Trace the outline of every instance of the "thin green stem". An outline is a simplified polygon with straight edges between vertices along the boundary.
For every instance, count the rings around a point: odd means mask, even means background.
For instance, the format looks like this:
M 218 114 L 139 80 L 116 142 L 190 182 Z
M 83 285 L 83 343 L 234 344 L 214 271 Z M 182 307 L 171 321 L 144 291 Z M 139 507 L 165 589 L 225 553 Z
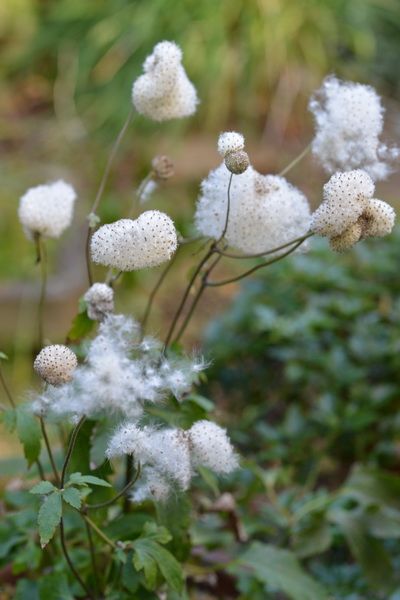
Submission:
M 41 463 L 39 459 L 38 459 L 35 461 L 37 466 L 39 475 L 41 480 L 43 481 L 45 480 L 45 476 L 43 468 Z
M 312 143 L 310 143 L 304 150 L 281 171 L 281 172 L 277 175 L 282 177 L 285 175 L 293 168 L 308 154 L 311 149 L 312 145 Z
M 95 550 L 94 546 L 92 533 L 88 522 L 84 519 L 88 540 L 92 567 L 93 575 L 96 591 L 96 597 L 100 591 L 100 576 L 97 564 Z
M 205 290 L 207 278 L 217 264 L 221 260 L 222 256 L 219 254 L 210 266 L 203 275 L 201 284 L 194 298 L 187 314 L 174 340 L 174 343 L 178 342 L 181 338 L 186 329 L 203 294 Z
M 61 475 L 60 488 L 63 489 L 64 487 L 66 474 L 76 441 L 79 431 L 83 424 L 86 418 L 84 415 L 79 421 L 72 432 L 69 443 L 63 466 Z
M 0 381 L 4 390 L 6 396 L 11 406 L 15 409 L 16 405 L 6 381 L 2 370 L 1 363 L 0 365 Z
M 162 284 L 172 268 L 175 263 L 179 248 L 178 246 L 178 250 L 163 270 L 158 279 L 149 296 L 145 310 L 144 314 L 141 321 L 142 329 L 142 334 L 145 331 L 155 298 Z
M 126 457 L 125 476 L 125 485 L 126 485 L 131 481 L 134 465 L 133 455 L 129 453 Z M 123 505 L 123 511 L 124 513 L 128 513 L 130 509 L 130 505 L 129 501 L 127 497 L 125 497 Z
M 98 528 L 98 527 L 88 516 L 83 514 L 82 516 L 89 525 L 98 535 L 105 543 L 114 549 L 117 549 L 117 545 L 102 531 Z
M 215 251 L 215 243 L 213 243 L 205 255 L 201 260 L 195 269 L 184 292 L 183 296 L 174 317 L 167 334 L 164 344 L 164 352 L 168 347 L 170 343 L 176 326 L 185 305 L 188 297 L 196 279 L 198 275 L 201 271 L 203 267 Z
M 55 462 L 51 447 L 47 433 L 43 417 L 40 417 L 39 419 L 42 433 L 45 443 L 48 455 L 53 472 L 57 486 L 60 487 L 60 483 L 61 483 L 57 468 Z
M 280 246 L 274 248 L 267 251 L 253 254 L 243 255 L 231 253 L 221 250 L 218 247 L 215 251 L 225 257 L 236 259 L 248 259 L 259 258 L 276 253 L 277 252 L 291 246 L 296 243 L 300 241 L 304 241 L 315 234 L 312 231 L 306 234 L 290 241 Z
M 36 234 L 35 238 L 37 253 L 37 259 L 40 264 L 41 274 L 41 281 L 40 294 L 38 308 L 38 343 L 39 347 L 43 346 L 44 340 L 44 312 L 47 287 L 47 255 L 45 242 L 43 238 L 40 234 Z
M 127 483 L 119 493 L 111 499 L 107 501 L 101 503 L 93 504 L 85 504 L 85 510 L 88 509 L 92 510 L 95 509 L 100 509 L 108 507 L 114 503 L 120 498 L 133 486 L 140 476 L 141 470 L 140 464 L 138 464 L 137 470 L 135 475 L 133 479 Z
M 134 109 L 132 105 L 126 120 L 121 129 L 112 147 L 100 184 L 94 201 L 89 214 L 96 214 L 96 212 L 100 203 L 111 168 L 113 162 L 118 150 L 132 119 L 134 113 Z M 85 254 L 89 284 L 93 285 L 93 278 L 91 270 L 90 249 L 90 245 L 92 233 L 92 228 L 89 223 L 85 248 Z
M 60 532 L 60 538 L 62 550 L 67 563 L 72 573 L 83 589 L 87 595 L 91 600 L 95 600 L 95 599 L 90 590 L 85 583 L 76 569 L 69 555 L 66 544 L 63 518 L 61 518 L 59 526 Z
M 229 217 L 230 213 L 230 208 L 231 202 L 230 191 L 234 173 L 231 173 L 230 176 L 227 191 L 227 208 L 225 221 L 224 228 L 221 234 L 216 243 L 217 244 L 223 239 L 226 233 L 228 226 Z
M 293 252 L 302 244 L 304 240 L 298 242 L 285 253 L 268 261 L 259 264 L 238 276 L 228 279 L 220 281 L 207 281 L 205 285 L 208 287 L 217 287 L 225 285 L 239 281 L 244 278 L 250 275 L 256 271 L 262 268 L 272 264 L 284 258 Z

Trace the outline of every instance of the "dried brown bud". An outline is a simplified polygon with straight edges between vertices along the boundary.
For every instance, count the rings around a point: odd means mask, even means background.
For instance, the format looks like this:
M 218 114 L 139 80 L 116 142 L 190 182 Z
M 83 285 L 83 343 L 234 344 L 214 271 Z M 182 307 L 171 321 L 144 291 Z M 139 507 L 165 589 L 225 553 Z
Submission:
M 165 180 L 171 178 L 174 174 L 174 165 L 172 161 L 168 157 L 164 155 L 160 155 L 154 157 L 152 161 L 152 167 L 154 171 L 155 175 L 158 179 Z
M 249 158 L 247 153 L 242 150 L 238 150 L 240 151 L 232 152 L 226 154 L 224 161 L 227 168 L 231 173 L 236 174 L 241 174 L 246 171 L 250 164 Z

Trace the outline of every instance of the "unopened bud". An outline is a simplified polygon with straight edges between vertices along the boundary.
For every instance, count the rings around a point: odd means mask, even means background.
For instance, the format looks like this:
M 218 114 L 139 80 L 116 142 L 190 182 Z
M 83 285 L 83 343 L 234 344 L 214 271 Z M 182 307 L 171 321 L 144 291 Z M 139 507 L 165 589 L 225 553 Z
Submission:
M 158 155 L 153 158 L 152 163 L 152 167 L 157 178 L 163 180 L 171 178 L 174 174 L 174 165 L 172 161 L 167 156 L 163 155 Z
M 246 171 L 250 164 L 249 157 L 245 151 L 241 150 L 242 151 L 233 152 L 226 154 L 224 161 L 227 168 L 231 173 L 236 174 L 241 174 Z

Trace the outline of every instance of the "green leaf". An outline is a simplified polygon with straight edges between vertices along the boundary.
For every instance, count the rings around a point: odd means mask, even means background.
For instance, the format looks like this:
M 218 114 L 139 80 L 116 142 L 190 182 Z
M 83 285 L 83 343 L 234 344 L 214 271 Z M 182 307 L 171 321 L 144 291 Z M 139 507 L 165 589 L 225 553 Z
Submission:
M 47 481 L 41 481 L 31 488 L 30 493 L 33 494 L 47 494 L 52 492 L 56 490 L 57 489 L 51 482 Z
M 83 475 L 78 472 L 71 474 L 67 485 L 73 484 L 78 485 L 90 485 L 88 484 L 95 485 L 105 487 L 112 487 L 110 483 L 103 479 L 90 475 Z
M 41 430 L 38 421 L 25 405 L 17 406 L 17 415 L 16 424 L 18 437 L 24 448 L 24 454 L 29 467 L 39 458 L 41 447 Z
M 137 570 L 143 570 L 145 575 L 146 581 L 150 589 L 155 588 L 158 568 L 168 585 L 175 591 L 180 592 L 183 588 L 183 576 L 180 564 L 178 562 L 169 551 L 164 548 L 158 543 L 152 539 L 144 538 L 140 538 L 134 542 L 134 552 L 133 561 L 134 565 Z
M 339 526 L 354 556 L 363 570 L 365 575 L 371 586 L 379 590 L 388 589 L 393 581 L 393 572 L 389 556 L 380 541 L 368 534 L 368 520 L 364 514 L 358 510 L 347 511 L 338 509 L 329 513 L 329 518 Z
M 328 549 L 332 542 L 332 538 L 330 526 L 322 515 L 314 518 L 305 526 L 294 534 L 293 550 L 299 558 L 304 558 L 316 555 L 322 553 Z
M 356 499 L 361 503 L 365 505 L 375 504 L 379 506 L 386 506 L 394 509 L 400 511 L 400 477 L 396 475 L 390 474 L 372 469 L 368 469 L 363 467 L 356 467 L 352 472 L 345 484 L 343 490 L 343 495 L 348 495 Z
M 172 537 L 169 531 L 163 526 L 158 526 L 155 522 L 151 521 L 152 522 L 146 522 L 143 529 L 143 533 L 141 537 L 144 537 L 148 539 L 152 539 L 162 544 L 166 544 L 171 541 Z
M 90 319 L 89 318 L 86 312 L 81 312 L 74 318 L 72 322 L 71 327 L 67 335 L 67 340 L 70 342 L 76 342 L 87 336 L 93 329 L 96 323 L 96 322 Z
M 38 521 L 40 540 L 42 548 L 44 548 L 53 536 L 62 516 L 62 506 L 61 495 L 59 491 L 57 491 L 47 496 L 40 508 L 38 516 Z
M 8 432 L 13 433 L 15 429 L 16 425 L 16 410 L 13 408 L 9 408 L 11 409 L 6 409 L 0 413 L 0 420 L 4 425 L 5 428 Z
M 80 510 L 82 500 L 81 499 L 81 495 L 80 491 L 76 488 L 72 487 L 68 487 L 62 492 L 62 496 L 65 502 L 66 502 L 71 506 L 76 509 Z
M 17 584 L 14 597 L 14 600 L 39 600 L 38 590 L 36 581 L 31 581 L 27 579 L 20 579 Z
M 218 481 L 215 475 L 211 470 L 206 467 L 202 466 L 196 467 L 198 472 L 204 481 L 214 494 L 217 498 L 220 494 L 219 488 Z
M 56 572 L 41 577 L 39 584 L 39 600 L 75 600 L 69 588 L 67 576 L 63 573 Z
M 237 564 L 253 572 L 256 578 L 261 582 L 284 593 L 290 598 L 294 600 L 328 600 L 328 594 L 319 583 L 312 578 L 303 568 L 293 553 L 270 545 L 254 542 L 244 553 L 239 559 Z M 233 568 L 237 569 L 237 565 Z
M 105 452 L 110 439 L 113 429 L 109 419 L 96 423 L 91 436 L 90 443 L 90 460 L 91 466 L 95 466 L 96 468 L 103 464 L 106 460 Z

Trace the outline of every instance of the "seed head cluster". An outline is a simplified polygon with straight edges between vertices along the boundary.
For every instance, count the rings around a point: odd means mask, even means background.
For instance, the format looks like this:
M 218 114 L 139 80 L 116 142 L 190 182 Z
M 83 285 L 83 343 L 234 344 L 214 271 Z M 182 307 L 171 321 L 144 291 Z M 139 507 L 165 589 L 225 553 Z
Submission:
M 250 166 L 244 173 L 233 177 L 230 189 L 230 208 L 226 239 L 231 246 L 247 253 L 258 253 L 271 250 L 307 233 L 310 222 L 310 211 L 306 197 L 282 177 L 270 175 L 261 175 Z M 216 170 L 212 171 L 202 183 L 195 216 L 196 229 L 203 235 L 217 240 L 222 233 L 225 225 L 228 199 L 227 195 L 230 173 L 223 163 Z
M 106 315 L 114 310 L 114 291 L 109 285 L 102 283 L 94 283 L 87 291 L 84 296 L 84 299 L 87 305 L 87 312 L 90 319 L 99 321 L 103 320 Z
M 182 51 L 174 42 L 162 41 L 155 46 L 151 55 L 146 58 L 143 67 L 144 73 L 134 82 L 132 92 L 132 101 L 137 111 L 155 121 L 162 121 L 189 116 L 195 112 L 198 102 L 196 90 L 188 78 L 182 65 Z
M 332 249 L 339 252 L 344 251 L 365 237 L 381 237 L 390 233 L 394 225 L 395 219 L 395 210 L 385 202 L 373 198 L 375 187 L 371 177 L 364 171 L 358 170 L 347 172 L 339 172 L 332 176 L 324 188 L 324 195 L 323 202 L 312 215 L 311 229 L 316 233 L 329 238 Z
M 34 369 L 43 380 L 53 386 L 60 386 L 72 380 L 74 372 L 78 364 L 76 354 L 66 346 L 62 345 L 51 345 L 42 349 L 34 361 Z
M 312 146 L 313 153 L 328 173 L 358 169 L 362 169 L 368 173 L 373 180 L 385 179 L 391 172 L 391 164 L 400 157 L 400 150 L 395 147 L 390 148 L 380 141 L 384 121 L 383 117 L 384 113 L 380 98 L 372 87 L 362 84 L 339 80 L 331 76 L 326 78 L 321 87 L 310 100 L 309 107 L 314 116 L 316 129 L 316 133 Z
M 217 425 L 205 420 L 197 421 L 189 430 L 173 428 L 156 429 L 148 426 L 140 427 L 133 423 L 125 423 L 120 426 L 110 440 L 106 454 L 110 458 L 127 454 L 132 454 L 136 463 L 140 463 L 143 468 L 144 480 L 133 496 L 133 501 L 139 501 L 149 497 L 158 500 L 165 500 L 175 488 L 186 491 L 197 468 L 201 466 L 207 467 L 219 474 L 228 474 L 238 467 L 238 460 L 225 430 Z
M 51 238 L 58 238 L 71 223 L 73 215 L 73 211 L 76 194 L 74 188 L 64 181 L 60 180 L 53 183 L 38 186 L 31 188 L 21 197 L 19 207 L 19 218 L 28 239 L 33 239 L 36 233 Z
M 141 417 L 146 403 L 161 403 L 171 394 L 180 402 L 198 379 L 200 373 L 207 366 L 201 358 L 172 357 L 168 358 L 162 354 L 162 344 L 151 336 L 142 338 L 138 324 L 123 315 L 109 314 L 100 322 L 98 334 L 90 343 L 87 348 L 85 361 L 74 372 L 66 384 L 56 388 L 50 386 L 35 399 L 34 411 L 40 414 L 47 411 L 54 418 L 79 417 L 84 415 L 95 418 L 113 415 L 117 418 L 137 419 Z M 53 385 L 58 385 L 65 381 L 46 378 Z
M 225 132 L 220 135 L 218 141 L 218 151 L 224 159 L 225 165 L 230 172 L 234 174 L 239 174 L 244 173 L 250 164 L 249 156 L 244 150 L 244 138 L 242 134 L 233 131 L 229 132 Z
M 172 220 L 165 214 L 156 210 L 143 212 L 136 220 L 124 219 L 100 227 L 94 234 L 91 241 L 91 254 L 93 262 L 116 268 L 122 271 L 130 271 L 157 266 L 169 260 L 177 249 L 177 234 Z

